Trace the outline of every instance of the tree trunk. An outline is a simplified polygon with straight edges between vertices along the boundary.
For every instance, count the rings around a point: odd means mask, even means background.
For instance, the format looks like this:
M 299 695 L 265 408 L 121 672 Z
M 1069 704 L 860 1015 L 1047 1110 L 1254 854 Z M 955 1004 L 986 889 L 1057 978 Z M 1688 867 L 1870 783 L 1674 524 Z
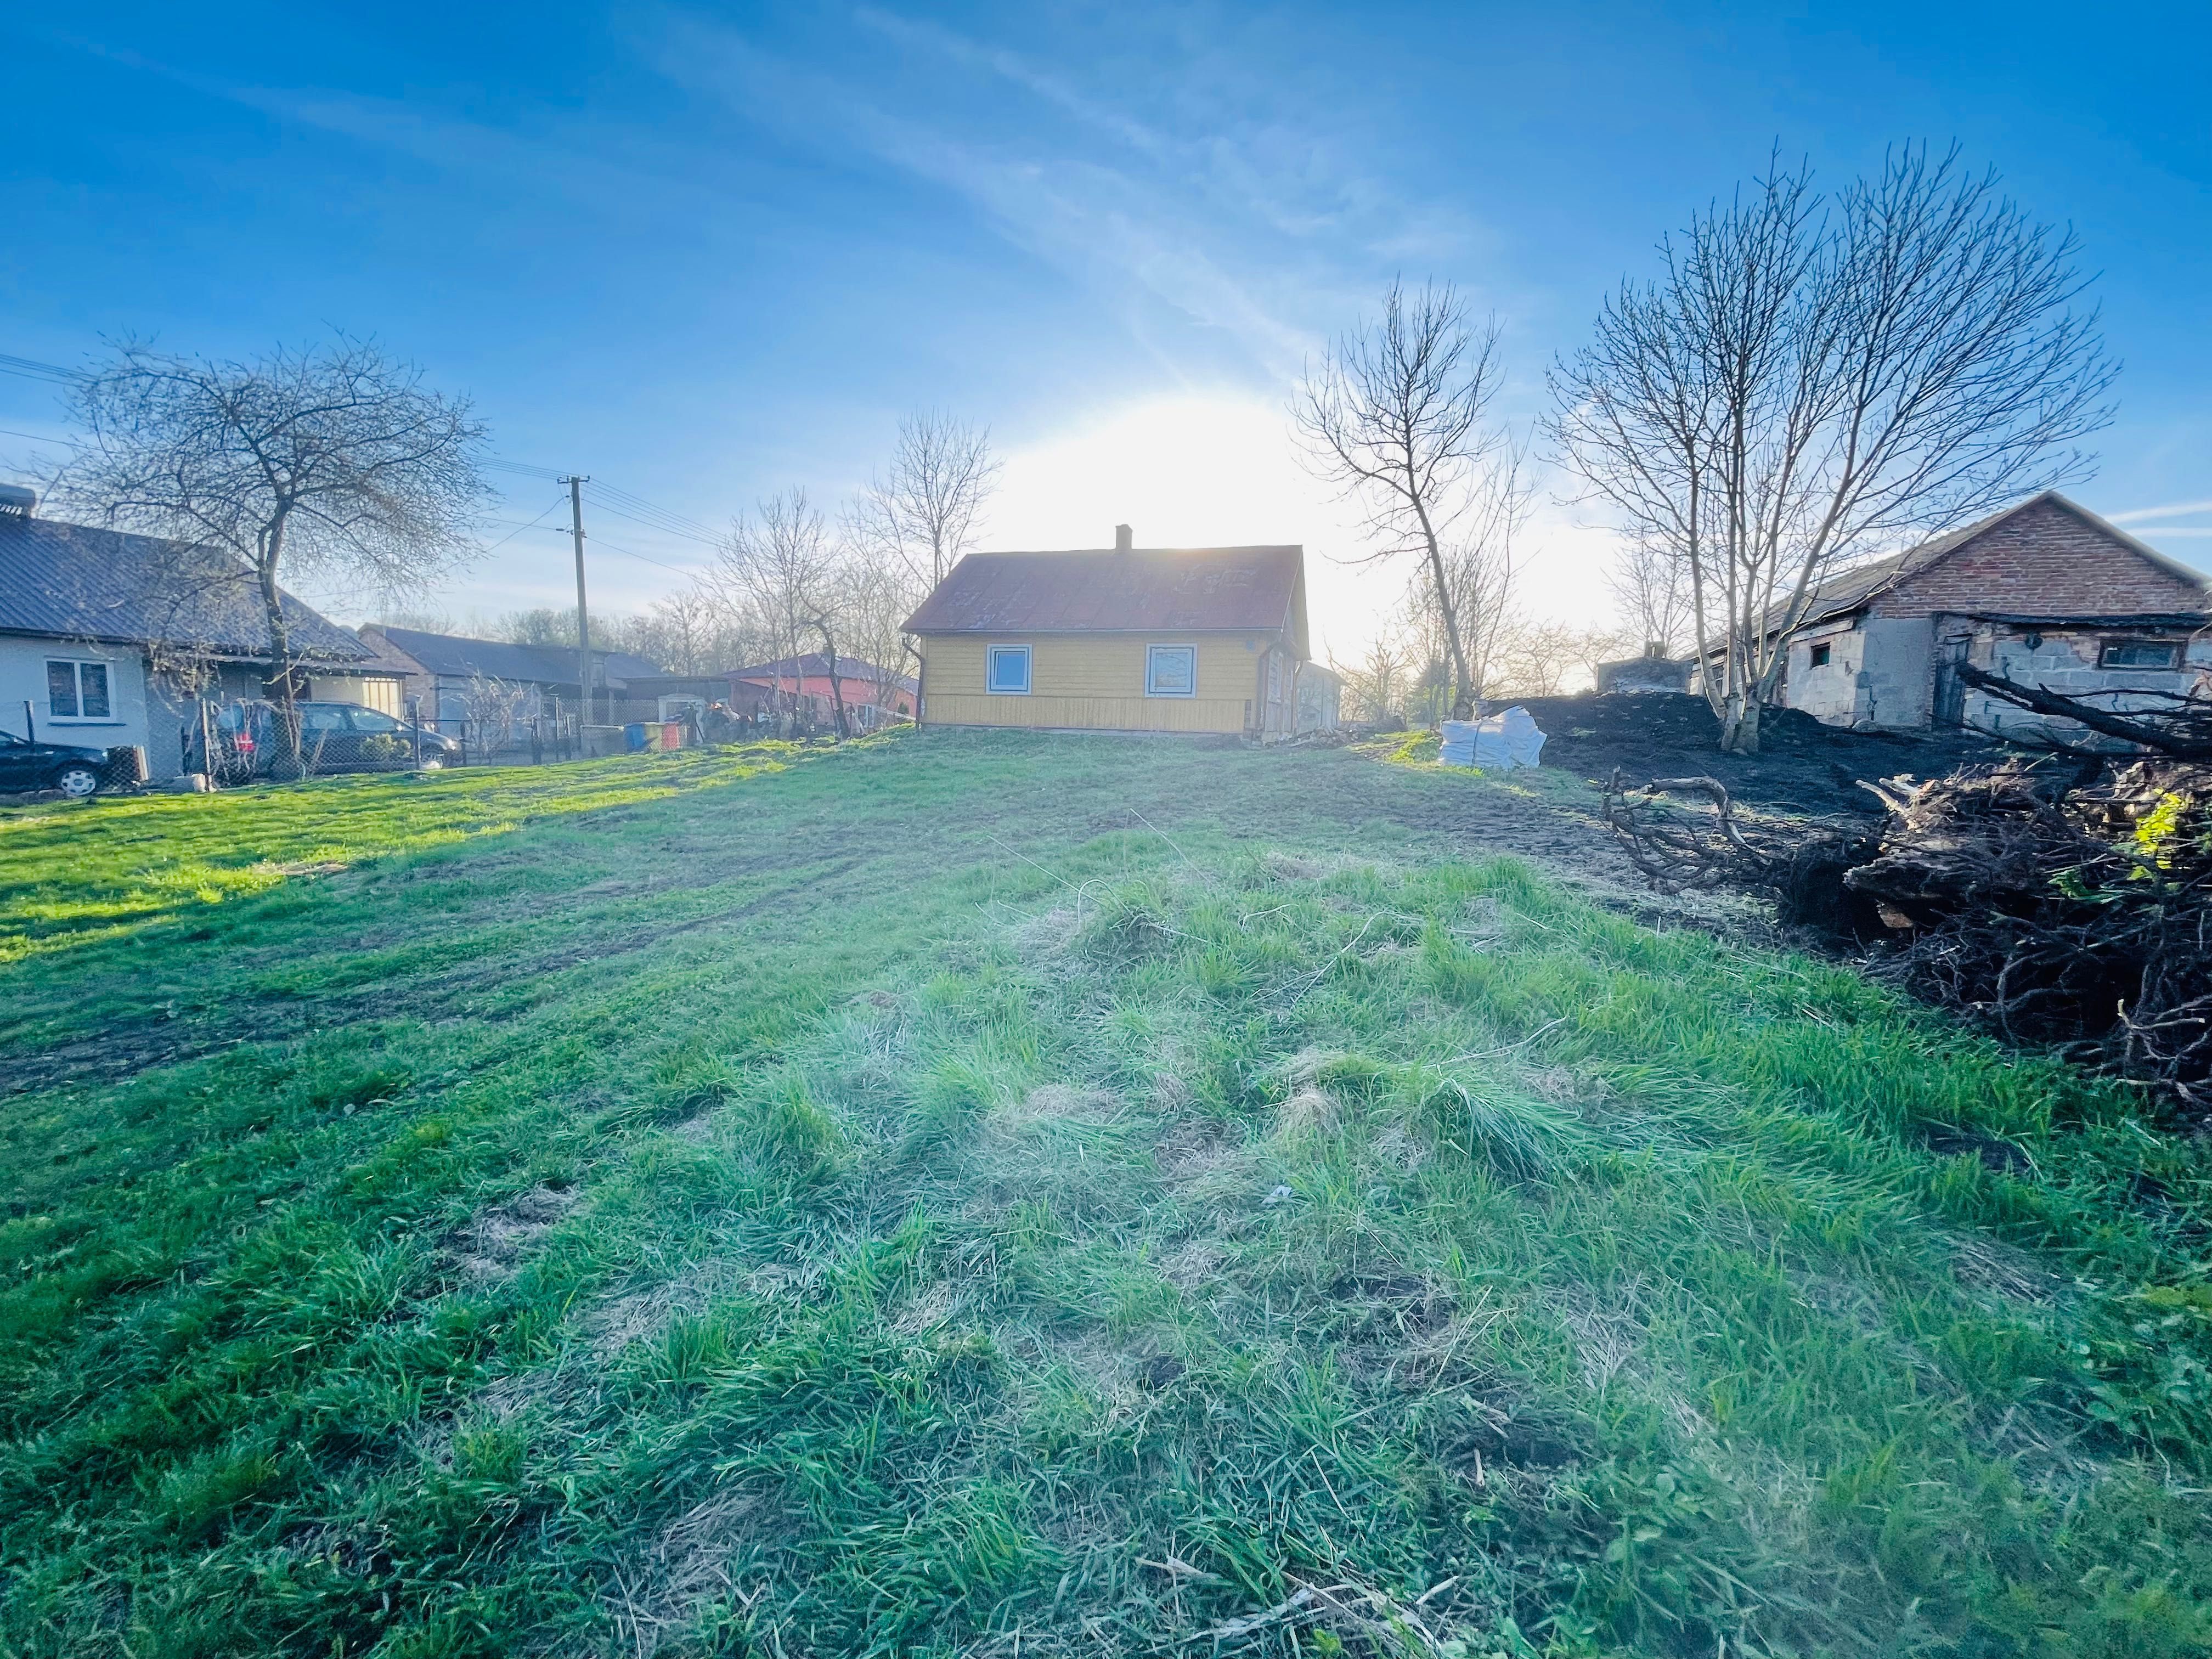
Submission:
M 1463 721 L 1473 718 L 1473 687 L 1456 615 L 1452 602 L 1437 538 L 1430 521 L 1425 505 L 1416 497 L 1414 502 L 1423 533 L 1440 615 L 1445 631 L 1453 673 L 1452 720 Z
M 849 739 L 850 732 L 846 706 L 842 692 L 842 680 L 837 671 L 837 655 L 833 638 L 825 623 L 817 620 L 815 625 L 823 639 L 832 692 L 836 730 L 840 740 Z
M 1760 718 L 1764 702 L 1754 687 L 1748 694 L 1740 692 L 1730 696 L 1730 714 L 1723 719 L 1720 747 L 1723 751 L 1747 755 L 1759 753 Z
M 294 779 L 304 778 L 306 771 L 288 626 L 276 577 L 284 530 L 283 514 L 280 512 L 264 544 L 266 550 L 257 572 L 275 664 L 274 681 L 280 739 Z

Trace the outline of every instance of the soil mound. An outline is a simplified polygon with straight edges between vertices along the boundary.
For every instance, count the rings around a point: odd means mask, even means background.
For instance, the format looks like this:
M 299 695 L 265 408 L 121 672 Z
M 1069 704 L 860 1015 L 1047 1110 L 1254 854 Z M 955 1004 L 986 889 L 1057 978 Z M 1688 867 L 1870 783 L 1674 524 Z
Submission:
M 1856 732 L 1827 726 L 1798 709 L 1768 709 L 1761 720 L 1761 752 L 1749 757 L 1724 754 L 1718 749 L 1719 721 L 1702 697 L 1679 693 L 1615 693 L 1517 700 L 1547 735 L 1541 761 L 1601 783 L 1618 768 L 1632 785 L 1660 777 L 1703 774 L 1721 780 L 1738 802 L 1784 812 L 1879 817 L 1884 810 L 1875 797 L 1856 785 L 1903 774 L 1923 781 L 1948 773 L 1961 764 L 1997 758 L 1995 746 L 1967 734 Z

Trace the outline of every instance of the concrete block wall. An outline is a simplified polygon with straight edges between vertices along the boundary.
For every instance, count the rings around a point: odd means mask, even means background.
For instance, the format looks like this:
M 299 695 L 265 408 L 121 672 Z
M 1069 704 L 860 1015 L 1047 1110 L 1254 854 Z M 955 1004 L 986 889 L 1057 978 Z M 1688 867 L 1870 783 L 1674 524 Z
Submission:
M 2185 692 L 2212 668 L 2212 640 L 2196 638 L 2185 642 L 2179 668 L 2169 671 L 2100 667 L 2102 642 L 2116 636 L 2112 630 L 2034 629 L 2009 624 L 1983 624 L 1977 633 L 1968 660 L 2022 684 L 2038 684 L 2059 694 L 2078 697 L 2092 692 Z M 2000 733 L 2048 735 L 2094 745 L 2103 741 L 2074 723 L 2039 715 L 1977 691 L 1968 692 L 1965 717 L 1971 726 Z M 2118 696 L 2099 699 L 2100 705 L 2118 712 L 2154 704 L 2154 699 Z M 2126 637 L 2160 637 L 2130 630 Z
M 1933 714 L 1935 623 L 1933 616 L 1899 617 L 1869 615 L 1863 624 L 1866 641 L 1860 678 L 1863 722 L 1887 729 L 1914 729 L 1929 725 Z
M 1865 718 L 1861 675 L 1864 664 L 1865 633 L 1856 626 L 1838 626 L 1813 630 L 1791 641 L 1787 672 L 1788 704 L 1829 724 L 1853 726 Z M 1812 661 L 1814 647 L 1825 644 L 1829 647 L 1830 661 L 1816 667 Z

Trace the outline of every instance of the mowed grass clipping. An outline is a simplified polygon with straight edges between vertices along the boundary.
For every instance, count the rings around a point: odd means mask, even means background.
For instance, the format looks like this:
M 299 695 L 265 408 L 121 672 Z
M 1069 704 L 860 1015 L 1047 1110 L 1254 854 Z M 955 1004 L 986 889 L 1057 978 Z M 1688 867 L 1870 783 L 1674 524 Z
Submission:
M 0 1231 L 0 1644 L 17 1654 L 1094 1653 L 2191 1655 L 2209 1643 L 2203 1153 L 2118 1095 L 1958 1035 L 1838 969 L 1608 915 L 1511 860 L 1452 858 L 1417 836 L 1280 814 L 1278 837 L 1174 821 L 1146 795 L 1140 827 L 1097 831 L 1135 788 L 1179 786 L 1212 805 L 1320 794 L 1346 757 L 1112 753 L 918 740 L 697 794 L 398 861 L 377 886 L 326 885 L 274 919 L 317 1026 L 7 1105 L 10 1218 Z M 538 914 L 568 949 L 396 1013 L 322 985 L 373 907 L 398 907 L 433 945 L 485 915 L 502 944 L 541 868 L 595 888 L 612 858 L 632 886 Z M 386 995 L 471 965 L 445 956 L 393 967 Z M 652 880 L 675 869 L 720 896 L 680 901 Z
M 377 857 L 510 831 L 522 822 L 620 806 L 735 782 L 806 753 L 802 745 L 774 744 L 550 766 L 461 769 L 414 776 L 350 775 L 222 792 L 211 797 L 154 795 L 106 797 L 0 811 L 0 963 L 128 932 L 154 921 Z

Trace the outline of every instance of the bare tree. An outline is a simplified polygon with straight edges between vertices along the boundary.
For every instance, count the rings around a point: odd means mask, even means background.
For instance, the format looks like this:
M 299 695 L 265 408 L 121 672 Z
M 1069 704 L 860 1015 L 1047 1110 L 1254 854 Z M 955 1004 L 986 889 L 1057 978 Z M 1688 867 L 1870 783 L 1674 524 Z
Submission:
M 1454 288 L 1427 285 L 1411 296 L 1395 282 L 1388 291 L 1380 322 L 1362 325 L 1337 341 L 1294 397 L 1291 414 L 1316 471 L 1365 508 L 1375 560 L 1413 551 L 1421 556 L 1453 683 L 1452 711 L 1456 718 L 1469 718 L 1479 691 L 1449 561 L 1455 528 L 1473 502 L 1478 471 L 1505 441 L 1485 420 L 1500 375 L 1495 320 L 1474 327 Z
M 1607 585 L 1628 631 L 1634 635 L 1633 650 L 1638 653 L 1656 645 L 1662 655 L 1672 656 L 1682 647 L 1692 624 L 1688 578 L 1684 561 L 1671 544 L 1642 538 L 1631 545 L 1608 575 Z
M 1559 454 L 1637 539 L 1666 548 L 1683 563 L 1703 679 L 1729 750 L 1756 750 L 1760 708 L 1775 694 L 1793 630 L 1826 574 L 1854 556 L 1984 513 L 2022 493 L 2087 476 L 2078 441 L 2108 422 L 2114 367 L 2105 355 L 2071 233 L 2039 224 L 1998 191 L 1996 175 L 1968 173 L 1954 149 L 1938 158 L 1911 144 L 1892 151 L 1878 177 L 1856 181 L 1826 210 L 1806 171 L 1774 165 L 1724 208 L 1717 204 L 1661 246 L 1662 272 L 1655 283 L 1626 284 L 1602 307 L 1592 343 L 1554 365 L 1549 433 Z
M 644 612 L 606 620 L 592 619 L 592 635 L 612 647 L 648 659 L 674 675 L 702 676 L 754 660 L 761 654 L 756 632 L 742 626 L 740 619 L 696 583 L 692 586 L 653 602 Z
M 801 488 L 760 502 L 756 515 L 735 521 L 702 583 L 702 590 L 730 612 L 753 619 L 777 658 L 799 658 L 809 641 L 818 642 L 825 658 L 839 735 L 850 735 L 840 658 L 840 638 L 845 615 L 842 589 L 848 554 Z
M 986 507 L 1002 467 L 990 451 L 988 430 L 972 428 L 938 410 L 919 410 L 902 421 L 889 468 L 860 496 L 850 518 L 859 541 L 903 564 L 923 594 L 939 583 L 981 531 Z
M 512 744 L 516 720 L 543 696 L 537 686 L 472 672 L 462 697 L 467 720 L 475 726 L 483 751 L 490 755 Z
M 279 586 L 286 578 L 373 591 L 386 599 L 415 590 L 459 563 L 471 549 L 470 529 L 488 492 L 479 469 L 486 435 L 466 401 L 426 390 L 419 372 L 368 343 L 341 335 L 319 349 L 277 350 L 252 363 L 179 356 L 129 342 L 70 394 L 85 441 L 57 483 L 64 499 L 111 524 L 235 557 L 252 573 L 276 670 L 272 679 L 295 770 L 301 761 L 290 620 Z M 197 553 L 179 568 L 198 570 L 206 556 Z
M 842 633 L 851 650 L 873 670 L 868 692 L 877 709 L 872 723 L 879 726 L 900 715 L 905 661 L 913 653 L 911 641 L 902 629 L 921 599 L 905 569 L 878 556 L 866 544 L 848 547 L 848 562 L 840 583 L 840 607 L 846 617 Z
M 1388 635 L 1378 635 L 1356 665 L 1330 664 L 1343 684 L 1345 711 L 1351 719 L 1370 722 L 1382 722 L 1403 713 L 1413 660 L 1410 653 Z

